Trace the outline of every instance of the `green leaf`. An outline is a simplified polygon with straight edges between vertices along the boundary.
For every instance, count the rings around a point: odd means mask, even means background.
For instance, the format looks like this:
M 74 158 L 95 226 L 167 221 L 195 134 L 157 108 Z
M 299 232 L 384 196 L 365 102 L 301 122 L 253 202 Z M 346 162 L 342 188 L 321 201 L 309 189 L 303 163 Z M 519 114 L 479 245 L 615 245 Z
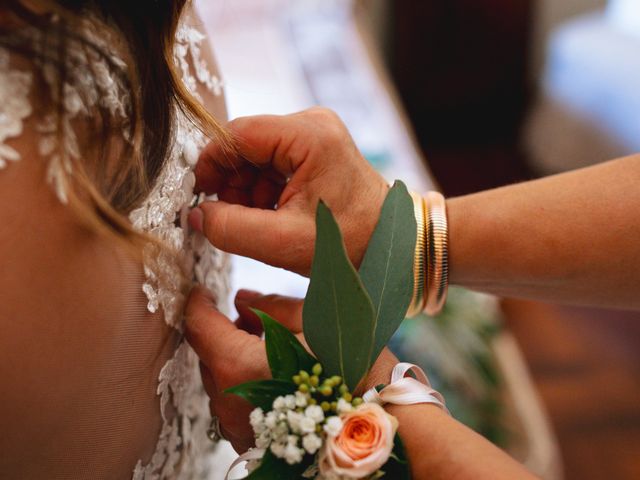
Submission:
M 383 205 L 380 218 L 372 236 L 360 268 L 360 276 L 374 305 L 375 315 L 374 325 L 375 331 L 375 341 L 371 357 L 372 364 L 393 335 L 404 319 L 412 298 L 414 284 L 413 273 L 414 255 L 416 243 L 416 223 L 412 199 L 403 183 L 397 180 L 387 196 Z
M 282 396 L 294 393 L 298 387 L 291 381 L 287 381 L 274 379 L 262 380 L 249 382 L 226 389 L 225 393 L 236 395 L 241 397 L 248 401 L 253 405 L 261 408 L 266 411 L 271 411 L 273 402 L 278 396 Z
M 399 435 L 396 434 L 394 441 L 394 448 L 391 456 L 389 460 L 382 468 L 385 474 L 384 478 L 396 480 L 410 480 L 411 478 L 409 464 L 404 447 L 403 443 Z
M 302 475 L 309 466 L 310 462 L 302 462 L 301 464 L 293 465 L 288 465 L 285 461 L 274 456 L 270 450 L 266 451 L 259 467 L 246 477 L 246 480 L 263 480 L 286 479 L 292 479 L 301 478 Z
M 308 353 L 304 347 L 290 331 L 267 314 L 258 310 L 253 310 L 256 315 L 260 318 L 263 324 L 265 335 L 265 340 L 268 360 L 273 378 L 290 381 L 300 370 L 310 371 L 313 366 L 317 361 L 313 356 Z
M 306 297 L 303 312 L 305 338 L 328 375 L 341 375 L 350 389 L 354 389 L 362 378 L 370 369 L 374 338 L 374 313 L 371 301 L 356 271 L 348 258 L 339 228 L 326 204 L 319 202 L 316 218 L 317 234 L 314 260 L 312 266 L 310 283 Z

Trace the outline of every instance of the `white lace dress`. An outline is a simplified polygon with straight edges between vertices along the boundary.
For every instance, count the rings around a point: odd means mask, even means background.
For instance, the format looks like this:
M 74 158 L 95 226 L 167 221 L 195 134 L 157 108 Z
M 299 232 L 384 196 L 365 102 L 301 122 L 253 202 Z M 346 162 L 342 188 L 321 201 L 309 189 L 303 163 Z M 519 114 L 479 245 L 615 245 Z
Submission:
M 167 251 L 148 245 L 144 251 L 144 276 L 139 275 L 138 291 L 143 291 L 146 304 L 138 299 L 123 300 L 129 310 L 148 310 L 131 314 L 146 319 L 135 327 L 128 326 L 127 340 L 131 345 L 126 352 L 105 354 L 107 363 L 117 364 L 124 374 L 93 386 L 79 372 L 80 390 L 94 396 L 93 390 L 103 388 L 117 397 L 122 389 L 131 390 L 107 417 L 127 416 L 126 401 L 130 397 L 131 409 L 139 412 L 123 425 L 101 419 L 96 420 L 90 411 L 76 426 L 72 437 L 82 436 L 78 446 L 69 444 L 70 458 L 57 454 L 38 460 L 39 453 L 57 448 L 46 446 L 38 451 L 34 445 L 33 462 L 50 462 L 48 478 L 110 478 L 109 468 L 100 473 L 93 467 L 85 467 L 87 455 L 100 455 L 102 451 L 126 452 L 126 446 L 118 446 L 118 439 L 136 438 L 136 450 L 141 452 L 137 463 L 126 465 L 132 458 L 114 458 L 110 454 L 99 463 L 111 462 L 123 464 L 135 480 L 205 478 L 211 475 L 207 456 L 214 447 L 205 435 L 210 418 L 207 401 L 200 382 L 197 357 L 182 338 L 183 306 L 190 286 L 195 282 L 207 285 L 220 300 L 228 297 L 228 258 L 214 249 L 200 236 L 189 231 L 186 221 L 189 206 L 194 204 L 194 166 L 206 138 L 180 112 L 176 111 L 176 132 L 165 166 L 149 196 L 140 207 L 131 212 L 130 219 L 135 228 L 153 235 L 183 254 L 178 259 Z M 35 114 L 31 95 L 36 83 L 33 71 L 14 63 L 8 50 L 0 48 L 0 168 L 6 173 L 27 160 L 21 149 L 12 143 L 21 137 L 29 120 L 37 133 L 37 152 L 46 162 L 46 181 L 53 189 L 60 203 L 67 204 L 67 187 L 62 173 L 70 167 L 70 158 L 82 155 L 81 140 L 74 127 L 93 106 L 85 102 L 99 102 L 115 116 L 125 117 L 128 97 L 103 60 L 84 51 L 70 52 L 76 63 L 90 66 L 101 92 L 79 90 L 96 88 L 94 83 L 87 81 L 88 69 L 75 69 L 64 87 L 64 111 L 61 122 Z M 209 68 L 201 53 L 206 38 L 202 33 L 185 22 L 178 30 L 175 60 L 182 72 L 184 83 L 198 99 L 203 91 L 216 96 L 222 95 L 221 81 Z M 127 358 L 148 343 L 158 344 L 161 353 L 153 357 L 160 365 L 156 369 L 151 360 L 147 372 L 139 367 L 127 367 Z M 170 346 L 161 342 L 155 322 L 166 322 Z M 45 68 L 39 73 L 53 93 L 58 90 L 53 77 Z M 72 424 L 85 413 L 78 406 L 66 424 Z M 147 377 L 157 382 L 152 393 L 146 384 Z M 154 403 L 156 412 L 148 412 L 141 405 Z M 98 393 L 100 406 L 112 400 Z M 95 42 L 107 42 L 87 29 Z M 148 414 L 149 420 L 134 426 L 134 422 Z M 9 471 L 22 471 L 9 461 Z M 48 438 L 55 440 L 56 430 L 52 428 Z M 114 53 L 112 60 L 120 65 L 122 61 Z M 116 352 L 123 345 L 116 345 L 108 352 Z M 108 438 L 103 449 L 101 435 Z M 127 383 L 133 374 L 140 378 Z M 126 431 L 129 423 L 136 433 Z M 37 445 L 39 440 L 33 439 L 29 444 Z M 83 449 L 87 442 L 96 444 Z M 76 397 L 69 395 L 64 403 Z M 117 436 L 110 430 L 118 428 Z M 110 288 L 107 279 L 103 287 Z M 88 372 L 92 362 L 86 362 Z M 49 419 L 40 423 L 48 426 Z M 136 341 L 136 335 L 145 337 Z

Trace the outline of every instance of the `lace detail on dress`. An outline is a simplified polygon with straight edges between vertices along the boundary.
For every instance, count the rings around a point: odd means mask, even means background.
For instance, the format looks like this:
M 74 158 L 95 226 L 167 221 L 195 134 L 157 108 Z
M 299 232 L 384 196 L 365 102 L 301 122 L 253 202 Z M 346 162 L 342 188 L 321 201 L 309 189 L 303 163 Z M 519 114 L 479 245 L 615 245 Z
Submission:
M 91 115 L 92 109 L 98 105 L 108 110 L 114 119 L 120 120 L 123 125 L 123 136 L 127 139 L 130 97 L 123 85 L 115 78 L 105 59 L 95 50 L 85 48 L 77 41 L 70 41 L 67 47 L 65 68 L 68 76 L 61 88 L 57 73 L 52 65 L 35 62 L 49 88 L 49 94 L 54 102 L 63 106 L 60 119 L 56 112 L 45 115 L 36 128 L 40 136 L 38 147 L 40 155 L 48 160 L 47 179 L 61 202 L 67 203 L 67 178 L 72 172 L 72 159 L 79 159 L 81 154 L 77 136 L 73 126 L 74 120 L 83 116 L 87 118 Z M 32 72 L 9 71 L 9 52 L 0 47 L 0 69 L 2 73 L 2 102 L 4 114 L 0 119 L 0 168 L 6 166 L 7 162 L 20 160 L 20 154 L 3 143 L 10 136 L 19 136 L 22 132 L 22 120 L 33 112 L 28 96 L 32 82 Z M 83 24 L 82 35 L 94 44 L 107 51 L 107 35 L 101 37 L 94 33 L 98 30 L 95 22 L 88 19 Z M 43 47 L 42 56 L 55 58 L 57 45 L 43 42 L 39 32 L 26 28 L 24 33 L 34 44 Z M 123 69 L 127 66 L 118 56 L 112 55 L 110 59 L 115 65 Z M 58 98 L 61 90 L 64 98 Z
M 170 152 L 170 157 L 153 190 L 142 206 L 131 213 L 130 218 L 136 228 L 149 232 L 173 247 L 176 254 L 149 244 L 145 249 L 143 261 L 147 280 L 142 288 L 148 299 L 148 309 L 152 312 L 162 309 L 166 323 L 180 331 L 183 324 L 182 312 L 186 293 L 194 280 L 207 286 L 217 298 L 224 299 L 228 294 L 228 257 L 215 249 L 199 234 L 189 231 L 186 220 L 189 208 L 198 200 L 194 194 L 195 177 L 192 170 L 197 162 L 199 151 L 206 145 L 206 137 L 180 112 L 176 110 L 177 120 L 176 138 Z M 206 436 L 209 416 L 206 396 L 201 384 L 197 356 L 185 342 L 161 371 L 158 390 L 160 397 L 163 426 L 154 456 L 146 467 L 139 462 L 134 472 L 133 480 L 145 480 L 167 478 L 206 478 L 205 450 L 213 448 Z M 216 95 L 221 95 L 222 82 L 210 73 L 206 64 L 200 57 L 200 44 L 206 37 L 193 28 L 183 24 L 178 30 L 175 60 L 182 70 L 184 84 L 196 98 L 201 98 L 197 90 L 198 82 Z
M 208 445 L 201 439 L 206 439 L 207 422 L 202 420 L 208 417 L 207 401 L 202 401 L 202 392 L 198 370 L 198 358 L 187 344 L 183 343 L 178 348 L 173 358 L 162 369 L 159 379 L 158 393 L 161 397 L 161 409 L 163 424 L 156 450 L 149 464 L 145 466 L 139 461 L 134 471 L 133 479 L 182 479 L 203 478 L 204 468 L 200 466 L 199 460 L 205 455 Z M 182 463 L 188 458 L 191 463 Z
M 177 31 L 176 36 L 177 43 L 175 55 L 176 60 L 182 71 L 183 80 L 189 89 L 196 98 L 201 99 L 197 91 L 197 84 L 196 80 L 206 87 L 210 92 L 217 96 L 222 95 L 223 88 L 223 84 L 219 77 L 211 74 L 206 61 L 201 58 L 201 43 L 207 38 L 199 30 L 183 23 Z M 195 72 L 195 77 L 191 72 L 191 65 L 192 65 Z M 190 56 L 191 62 L 190 66 L 189 57 Z
M 142 288 L 148 300 L 147 308 L 151 312 L 162 311 L 165 322 L 181 333 L 183 326 L 182 312 L 187 292 L 194 281 L 204 284 L 221 300 L 228 296 L 229 261 L 227 256 L 216 250 L 198 233 L 188 231 L 186 219 L 188 209 L 197 199 L 193 192 L 195 181 L 193 171 L 199 152 L 206 144 L 206 137 L 176 108 L 176 135 L 168 159 L 149 196 L 130 216 L 133 226 L 140 231 L 150 233 L 172 248 L 174 252 L 149 244 L 142 253 L 146 280 Z M 71 172 L 72 159 L 80 158 L 81 150 L 74 124 L 98 105 L 107 109 L 122 124 L 124 140 L 129 141 L 127 134 L 131 99 L 104 59 L 90 49 L 72 47 L 68 52 L 68 77 L 61 89 L 54 71 L 47 65 L 37 65 L 54 101 L 58 91 L 64 92 L 62 118 L 52 113 L 41 118 L 37 125 L 39 153 L 48 160 L 47 178 L 62 203 L 67 201 L 66 179 Z M 157 391 L 163 423 L 155 452 L 146 466 L 139 460 L 133 472 L 133 480 L 188 479 L 205 477 L 207 465 L 204 453 L 214 447 L 205 436 L 209 418 L 207 399 L 200 380 L 197 356 L 183 340 L 161 371 Z M 23 130 L 23 122 L 32 112 L 29 94 L 32 84 L 32 73 L 12 70 L 9 65 L 9 52 L 0 47 L 0 169 L 20 159 L 19 153 L 4 142 L 20 135 Z M 222 95 L 222 81 L 211 73 L 201 55 L 200 47 L 206 36 L 192 27 L 183 24 L 178 30 L 175 60 L 182 72 L 185 84 L 194 96 L 201 98 L 197 89 L 200 84 L 215 95 Z M 109 46 L 109 36 L 93 22 L 88 22 L 82 34 L 100 47 Z M 118 67 L 125 68 L 125 63 L 114 54 L 110 59 Z
M 6 139 L 17 137 L 23 132 L 23 120 L 33 112 L 29 98 L 29 94 L 32 82 L 32 74 L 28 72 L 12 71 L 9 65 L 10 58 L 9 52 L 0 47 L 0 169 L 6 167 L 9 162 L 14 162 L 20 160 L 20 153 L 5 143 Z

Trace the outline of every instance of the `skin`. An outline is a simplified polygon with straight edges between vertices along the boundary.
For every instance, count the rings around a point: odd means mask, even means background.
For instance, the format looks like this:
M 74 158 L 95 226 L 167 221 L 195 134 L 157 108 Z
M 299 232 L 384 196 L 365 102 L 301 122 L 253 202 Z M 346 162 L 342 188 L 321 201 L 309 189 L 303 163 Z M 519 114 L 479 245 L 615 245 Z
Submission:
M 640 157 L 635 155 L 580 170 L 448 200 L 450 275 L 452 283 L 488 293 L 572 304 L 633 309 L 640 309 Z M 209 194 L 218 193 L 222 201 L 205 203 L 191 213 L 192 227 L 203 230 L 213 245 L 230 252 L 255 258 L 271 265 L 306 274 L 310 268 L 314 237 L 314 215 L 317 199 L 322 197 L 334 212 L 342 229 L 351 260 L 358 267 L 376 222 L 387 190 L 386 182 L 366 162 L 356 148 L 344 125 L 332 112 L 318 108 L 287 116 L 261 116 L 237 119 L 229 124 L 229 129 L 240 141 L 237 154 L 225 155 L 213 143 L 204 150 L 197 167 L 198 187 Z M 262 182 L 273 169 L 278 173 L 280 181 L 290 176 L 289 184 L 274 186 L 267 192 Z M 244 183 L 238 180 L 250 168 L 256 176 Z M 238 185 L 232 197 L 226 189 L 233 184 Z
M 448 200 L 451 282 L 488 293 L 576 304 L 635 309 L 640 308 L 640 227 L 637 216 L 640 211 L 640 155 L 636 155 L 569 173 Z M 342 122 L 333 113 L 321 108 L 287 116 L 263 116 L 237 119 L 228 126 L 239 142 L 236 153 L 222 153 L 214 143 L 202 153 L 196 172 L 200 191 L 219 194 L 219 202 L 206 202 L 191 213 L 190 223 L 219 248 L 304 274 L 309 272 L 314 243 L 314 211 L 320 196 L 332 208 L 342 228 L 350 258 L 358 267 L 388 189 L 386 182 L 363 159 Z M 493 445 L 431 405 L 386 406 L 398 419 L 415 478 L 469 479 L 534 478 L 524 468 Z M 227 386 L 268 375 L 263 344 L 247 332 L 259 333 L 247 312 L 240 307 L 239 327 L 234 327 L 210 305 L 201 304 L 199 289 L 191 300 L 202 310 L 199 317 L 216 316 L 217 322 L 189 322 L 189 338 L 204 357 L 206 382 L 212 398 L 212 407 L 236 446 L 248 447 L 253 442 L 246 421 L 248 407 L 239 401 L 221 402 L 220 385 Z M 261 307 L 299 334 L 299 309 L 274 311 L 264 297 L 252 294 Z M 364 387 L 387 381 L 396 360 L 386 351 Z M 217 332 L 222 321 L 230 333 L 221 340 Z M 240 416 L 235 408 L 245 408 Z
M 254 437 L 247 420 L 252 407 L 242 399 L 223 393 L 226 388 L 251 380 L 270 378 L 264 343 L 260 337 L 260 322 L 250 308 L 262 310 L 279 320 L 302 340 L 302 300 L 273 295 L 264 296 L 256 292 L 240 291 L 234 301 L 240 317 L 234 323 L 217 310 L 215 300 L 207 290 L 197 286 L 191 293 L 186 312 L 186 336 L 200 358 L 203 382 L 210 399 L 211 413 L 219 417 L 223 434 L 239 453 L 253 447 Z M 437 408 L 429 405 L 387 406 L 387 410 L 399 420 L 399 432 L 403 439 L 411 465 L 413 478 L 434 480 L 531 479 L 536 478 L 502 451 Z M 399 361 L 385 348 L 361 388 L 360 392 L 382 383 L 388 383 L 392 369 Z

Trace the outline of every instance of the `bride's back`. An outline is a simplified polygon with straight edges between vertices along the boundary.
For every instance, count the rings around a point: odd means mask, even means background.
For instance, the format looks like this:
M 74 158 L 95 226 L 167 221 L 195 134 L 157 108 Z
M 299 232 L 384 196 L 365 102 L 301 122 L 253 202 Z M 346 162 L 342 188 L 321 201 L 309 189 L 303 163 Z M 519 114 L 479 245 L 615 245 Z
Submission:
M 194 201 L 192 167 L 206 138 L 187 116 L 203 115 L 183 87 L 214 110 L 220 85 L 205 65 L 206 43 L 189 18 L 177 25 L 182 2 L 148 0 L 131 9 L 152 11 L 148 23 L 118 23 L 127 2 L 92 2 L 104 6 L 101 12 L 79 8 L 80 1 L 56 3 L 73 5 L 73 9 L 38 11 L 15 4 L 0 8 L 0 199 L 3 208 L 0 214 L 0 389 L 3 399 L 0 414 L 0 478 L 183 478 L 200 475 L 198 461 L 204 447 L 207 405 L 201 393 L 195 356 L 181 339 L 182 303 L 193 279 L 208 284 L 224 298 L 226 259 L 184 229 L 180 214 Z M 145 46 L 130 44 L 165 32 L 177 38 L 164 43 L 170 54 L 149 51 L 148 62 L 164 62 L 165 68 L 145 64 L 140 54 Z M 159 45 L 148 39 L 148 48 Z

